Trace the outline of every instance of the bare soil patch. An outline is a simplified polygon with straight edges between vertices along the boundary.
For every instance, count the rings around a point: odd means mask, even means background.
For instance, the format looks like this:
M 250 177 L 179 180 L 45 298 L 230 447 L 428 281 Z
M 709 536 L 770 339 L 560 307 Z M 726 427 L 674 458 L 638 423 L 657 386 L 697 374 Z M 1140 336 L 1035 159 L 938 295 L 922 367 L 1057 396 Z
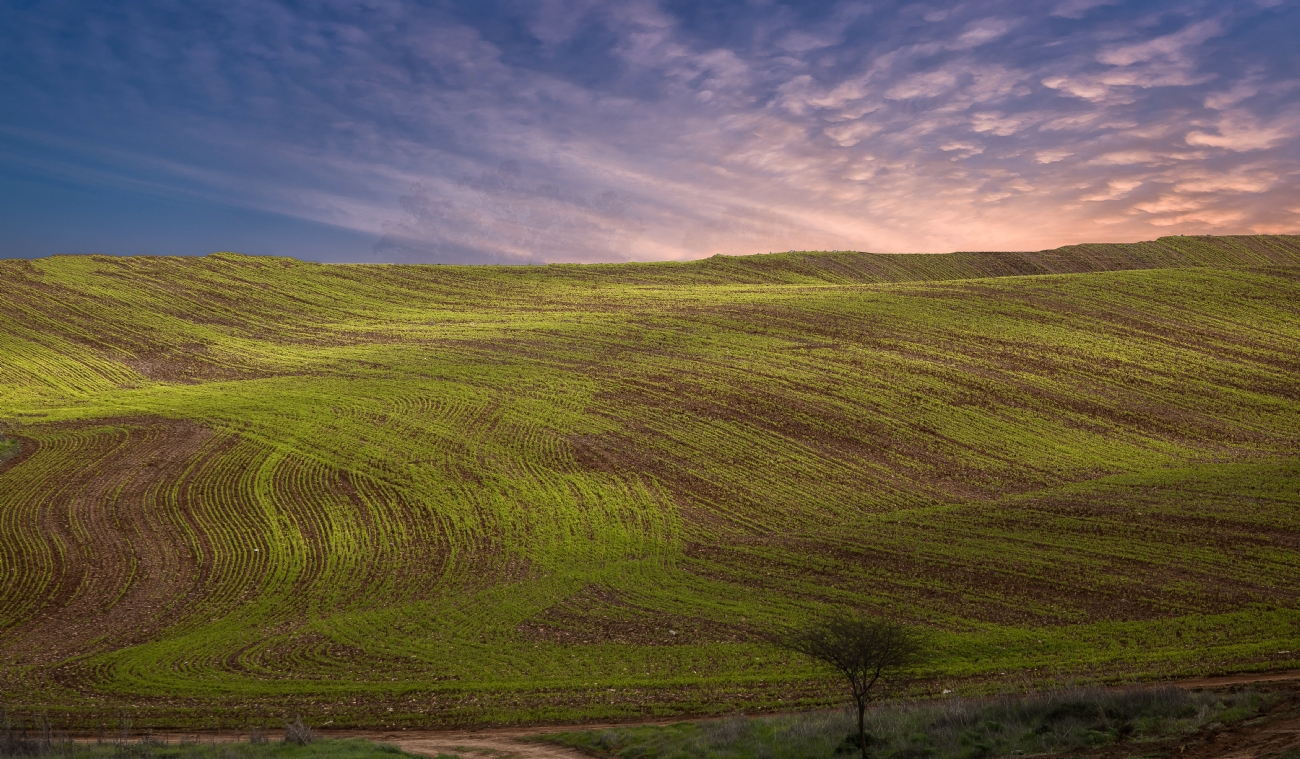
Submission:
M 47 426 L 31 432 L 27 453 L 4 472 L 13 488 L 24 488 L 19 507 L 38 508 L 40 532 L 57 550 L 19 554 L 33 564 L 20 569 L 27 577 L 45 577 L 43 596 L 23 622 L 6 631 L 0 646 L 0 660 L 34 664 L 60 661 L 74 655 L 139 640 L 172 624 L 180 611 L 175 602 L 197 589 L 198 567 L 187 546 L 185 531 L 160 495 L 160 482 L 179 480 L 193 457 L 212 439 L 212 431 L 187 421 L 157 418 L 133 418 Z M 74 440 L 56 440 L 62 432 Z M 77 453 L 68 457 L 68 445 Z

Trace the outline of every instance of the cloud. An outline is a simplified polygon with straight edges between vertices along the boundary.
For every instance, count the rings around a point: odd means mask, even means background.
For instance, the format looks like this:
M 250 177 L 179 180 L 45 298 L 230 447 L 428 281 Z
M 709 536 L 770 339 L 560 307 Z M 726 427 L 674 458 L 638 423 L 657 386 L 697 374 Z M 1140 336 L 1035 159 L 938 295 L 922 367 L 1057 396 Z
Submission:
M 1259 86 L 1257 82 L 1249 81 L 1235 83 L 1229 90 L 1211 93 L 1204 98 L 1204 107 L 1215 110 L 1225 110 L 1259 93 Z
M 1072 150 L 1065 148 L 1052 148 L 1048 149 L 1035 151 L 1035 161 L 1041 164 L 1048 164 L 1058 162 L 1074 155 Z
M 1080 200 L 1089 202 L 1108 201 L 1117 199 L 1125 196 L 1143 184 L 1143 179 L 1119 179 L 1108 181 L 1106 189 L 1093 194 L 1081 197 Z
M 1280 179 L 1276 174 L 1265 169 L 1252 167 L 1225 173 L 1212 173 L 1201 171 L 1187 173 L 1172 186 L 1175 191 L 1181 193 L 1262 193 L 1278 185 Z
M 538 40 L 553 45 L 564 43 L 573 39 L 595 11 L 599 10 L 602 4 L 599 0 L 539 0 L 530 4 L 532 12 L 528 20 L 528 29 Z
M 1039 129 L 1045 131 L 1057 131 L 1068 130 L 1072 131 L 1093 130 L 1097 128 L 1096 123 L 1102 112 L 1096 111 L 1064 115 L 1053 118 L 1041 125 Z
M 1090 11 L 1099 7 L 1118 4 L 1121 0 L 1063 0 L 1051 11 L 1050 15 L 1074 19 L 1081 19 Z
M 1189 161 L 1203 158 L 1205 154 L 1190 152 L 1162 152 L 1139 149 L 1135 149 L 1104 153 L 1088 162 L 1093 165 L 1108 166 L 1128 166 L 1132 165 L 1159 166 L 1169 165 L 1183 161 Z
M 1064 18 L 1084 18 L 1092 8 L 1099 8 L 1103 5 L 1113 5 L 1118 4 L 1120 0 L 1063 0 L 1062 3 L 1057 3 L 1056 8 L 1052 8 L 1052 16 L 1060 16 Z
M 951 45 L 952 49 L 965 50 L 989 43 L 1007 34 L 1015 25 L 1014 21 L 1001 18 L 987 18 L 971 22 Z
M 839 41 L 837 37 L 795 30 L 785 34 L 777 43 L 778 47 L 784 50 L 795 53 L 804 53 L 809 51 L 822 49 L 834 45 Z
M 822 131 L 842 147 L 852 147 L 869 137 L 880 132 L 884 127 L 881 125 L 863 121 L 856 121 L 827 127 Z
M 1191 25 L 1178 32 L 1137 43 L 1111 46 L 1098 53 L 1097 58 L 1100 62 L 1116 66 L 1125 67 L 1162 58 L 1181 61 L 1187 58 L 1187 50 L 1196 46 L 1222 33 L 1223 27 L 1217 19 L 1208 19 Z
M 1092 102 L 1102 102 L 1109 98 L 1111 91 L 1109 84 L 1096 77 L 1084 77 L 1055 76 L 1042 79 L 1041 82 L 1045 87 L 1065 93 L 1078 98 Z
M 910 75 L 902 81 L 886 90 L 884 95 L 887 99 L 898 100 L 935 97 L 952 89 L 957 83 L 956 73 L 943 69 L 932 71 Z
M 1181 65 L 1170 66 L 1162 65 L 1067 76 L 1055 76 L 1042 79 L 1041 83 L 1046 87 L 1080 99 L 1099 104 L 1124 105 L 1136 102 L 1138 95 L 1128 88 L 1148 89 L 1157 87 L 1188 86 L 1205 83 L 1214 77 L 1208 74 L 1195 74 L 1189 66 Z
M 1217 126 L 1218 135 L 1195 130 L 1187 134 L 1186 141 L 1188 145 L 1224 148 L 1236 152 L 1244 152 L 1266 149 L 1295 137 L 1298 119 L 1293 117 L 1278 120 L 1268 125 L 1261 125 L 1253 115 L 1243 112 L 1234 112 L 1223 115 Z
M 1032 91 L 1021 84 L 1031 76 L 1026 72 L 1000 65 L 976 65 L 969 68 L 972 81 L 965 91 L 974 102 L 989 103 L 1005 99 L 1009 96 L 1026 95 Z
M 1137 97 L 1130 88 L 1148 89 L 1157 87 L 1190 86 L 1205 83 L 1215 78 L 1215 74 L 1198 71 L 1194 51 L 1204 42 L 1225 32 L 1219 19 L 1207 19 L 1189 25 L 1177 32 L 1142 41 L 1104 46 L 1094 57 L 1098 62 L 1110 67 L 1099 71 L 1083 71 L 1046 77 L 1041 80 L 1044 86 L 1092 103 L 1121 105 L 1135 102 Z
M 1191 198 L 1181 195 L 1164 195 L 1156 200 L 1137 204 L 1133 206 L 1137 210 L 1153 214 L 1194 210 L 1198 210 L 1206 206 L 1206 200 L 1197 198 Z
M 994 113 L 977 113 L 972 115 L 972 130 L 976 132 L 993 134 L 999 136 L 1008 136 L 1016 133 L 1035 123 L 1041 117 L 1033 113 L 1027 113 L 1010 116 Z
M 1192 224 L 1199 224 L 1214 227 L 1237 223 L 1247 218 L 1246 212 L 1239 210 L 1203 209 L 1188 213 L 1154 219 L 1150 222 L 1158 227 Z

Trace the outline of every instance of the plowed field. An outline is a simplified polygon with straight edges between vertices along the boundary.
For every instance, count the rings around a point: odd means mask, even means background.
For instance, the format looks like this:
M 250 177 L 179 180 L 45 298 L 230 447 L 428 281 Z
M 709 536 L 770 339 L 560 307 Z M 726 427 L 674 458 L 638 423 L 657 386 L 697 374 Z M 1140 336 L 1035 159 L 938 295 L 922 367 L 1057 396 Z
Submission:
M 223 254 L 198 259 L 74 257 L 0 263 L 0 508 L 0 704 L 82 728 L 116 724 L 120 714 L 157 728 L 240 728 L 299 713 L 336 726 L 388 728 L 608 719 L 823 706 L 839 697 L 834 680 L 761 642 L 764 630 L 843 605 L 932 628 L 941 649 L 917 692 L 1079 680 L 1126 681 L 1300 667 L 1300 237 L 1186 238 L 1020 254 L 904 256 L 834 253 L 583 267 L 329 266 Z

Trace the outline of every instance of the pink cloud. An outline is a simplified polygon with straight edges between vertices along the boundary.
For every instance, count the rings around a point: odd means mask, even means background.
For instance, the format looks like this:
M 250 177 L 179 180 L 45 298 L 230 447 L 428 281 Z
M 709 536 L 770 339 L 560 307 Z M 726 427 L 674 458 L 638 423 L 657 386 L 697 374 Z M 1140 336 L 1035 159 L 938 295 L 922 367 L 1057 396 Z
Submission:
M 1197 146 L 1217 147 L 1236 152 L 1254 151 L 1268 148 L 1290 139 L 1295 135 L 1298 119 L 1288 118 L 1276 121 L 1268 125 L 1262 125 L 1250 114 L 1243 112 L 1235 112 L 1224 115 L 1217 126 L 1218 135 L 1195 130 L 1187 134 L 1186 139 L 1187 144 Z
M 1049 149 L 1039 150 L 1035 152 L 1035 161 L 1041 164 L 1048 164 L 1058 162 L 1074 155 L 1072 150 L 1065 148 L 1053 148 Z
M 1223 27 L 1217 19 L 1210 19 L 1193 24 L 1178 32 L 1138 43 L 1110 47 L 1097 54 L 1097 60 L 1111 65 L 1125 67 L 1159 58 L 1184 59 L 1188 50 L 1223 32 Z
M 1015 25 L 1015 21 L 999 18 L 986 18 L 970 23 L 951 45 L 953 49 L 964 50 L 986 44 L 1007 34 Z
M 1278 176 L 1270 171 L 1257 169 L 1242 171 L 1236 171 L 1229 173 L 1194 172 L 1174 184 L 1174 190 L 1181 193 L 1259 193 L 1264 192 L 1276 186 L 1280 180 Z
M 957 78 L 954 72 L 942 69 L 912 75 L 885 91 L 885 97 L 894 100 L 934 97 L 950 90 L 956 85 Z
M 1100 192 L 1079 198 L 1083 201 L 1093 202 L 1114 200 L 1125 196 L 1144 183 L 1139 179 L 1120 179 L 1108 181 L 1106 189 Z

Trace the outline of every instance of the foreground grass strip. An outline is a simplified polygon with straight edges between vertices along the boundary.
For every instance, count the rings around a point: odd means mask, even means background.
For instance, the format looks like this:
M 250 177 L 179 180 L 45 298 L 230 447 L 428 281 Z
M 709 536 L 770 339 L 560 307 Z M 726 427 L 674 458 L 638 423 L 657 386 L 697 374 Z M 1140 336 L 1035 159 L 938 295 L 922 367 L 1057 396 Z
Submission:
M 883 759 L 947 759 L 1054 754 L 1127 742 L 1140 754 L 1142 744 L 1189 735 L 1213 723 L 1225 724 L 1251 718 L 1270 703 L 1270 697 L 1250 690 L 1229 694 L 1162 688 L 1118 692 L 1084 689 L 974 701 L 956 699 L 884 706 L 869 713 L 869 755 Z M 753 718 L 736 716 L 723 720 L 551 734 L 540 739 L 578 748 L 594 755 L 643 759 L 817 759 L 858 755 L 855 715 L 845 711 Z
M 26 736 L 21 738 L 0 736 L 0 759 L 293 759 L 414 759 L 414 755 L 405 753 L 395 746 L 358 739 L 318 740 L 306 745 L 278 741 L 206 742 L 197 740 L 165 742 L 148 738 L 137 740 L 105 740 L 89 742 L 52 737 L 43 739 Z M 456 755 L 441 754 L 435 759 L 459 759 Z

